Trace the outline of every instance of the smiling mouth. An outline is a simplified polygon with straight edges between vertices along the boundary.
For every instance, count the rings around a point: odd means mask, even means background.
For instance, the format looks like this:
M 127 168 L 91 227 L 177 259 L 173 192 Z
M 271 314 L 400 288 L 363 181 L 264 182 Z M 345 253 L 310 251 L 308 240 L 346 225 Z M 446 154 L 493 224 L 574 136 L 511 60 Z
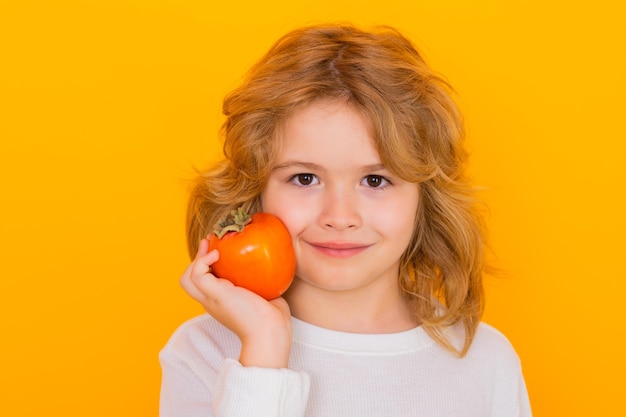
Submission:
M 338 258 L 345 258 L 353 256 L 358 254 L 368 249 L 372 245 L 365 245 L 352 243 L 336 242 L 327 242 L 323 243 L 310 243 L 311 246 L 319 252 L 327 256 Z

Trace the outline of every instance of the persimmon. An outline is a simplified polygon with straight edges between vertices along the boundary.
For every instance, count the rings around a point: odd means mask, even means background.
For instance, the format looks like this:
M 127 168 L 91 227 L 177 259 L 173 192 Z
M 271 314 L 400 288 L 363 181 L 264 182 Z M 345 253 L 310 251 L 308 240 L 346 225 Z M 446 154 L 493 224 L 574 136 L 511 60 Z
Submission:
M 219 253 L 219 260 L 211 265 L 211 272 L 219 278 L 228 279 L 236 285 L 252 291 L 268 300 L 281 296 L 288 288 L 293 281 L 296 267 L 295 254 L 290 234 L 286 227 L 279 218 L 271 214 L 263 212 L 254 213 L 251 217 L 244 209 L 240 208 L 231 212 L 216 228 L 209 238 L 209 250 L 217 249 Z

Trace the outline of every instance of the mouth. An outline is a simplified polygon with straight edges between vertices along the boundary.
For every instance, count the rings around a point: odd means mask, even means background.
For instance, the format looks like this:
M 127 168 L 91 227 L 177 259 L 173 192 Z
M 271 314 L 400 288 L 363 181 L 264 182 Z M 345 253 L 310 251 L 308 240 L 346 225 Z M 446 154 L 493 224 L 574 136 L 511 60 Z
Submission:
M 371 245 L 369 244 L 363 244 L 348 242 L 316 242 L 314 243 L 309 243 L 309 245 L 319 252 L 326 256 L 337 258 L 347 258 L 361 253 L 368 249 Z

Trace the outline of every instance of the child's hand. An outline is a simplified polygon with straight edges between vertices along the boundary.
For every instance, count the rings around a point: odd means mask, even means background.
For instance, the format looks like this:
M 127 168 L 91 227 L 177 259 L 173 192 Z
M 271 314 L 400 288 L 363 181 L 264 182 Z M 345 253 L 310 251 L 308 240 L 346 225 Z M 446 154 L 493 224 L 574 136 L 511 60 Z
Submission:
M 291 344 L 291 324 L 289 307 L 283 297 L 268 301 L 250 291 L 236 286 L 228 280 L 215 277 L 210 271 L 210 266 L 220 258 L 217 249 L 208 253 L 208 240 L 204 239 L 200 242 L 198 253 L 181 278 L 181 285 L 189 295 L 202 304 L 210 315 L 238 335 L 242 343 L 242 351 L 239 359 L 242 365 L 277 368 L 287 367 Z

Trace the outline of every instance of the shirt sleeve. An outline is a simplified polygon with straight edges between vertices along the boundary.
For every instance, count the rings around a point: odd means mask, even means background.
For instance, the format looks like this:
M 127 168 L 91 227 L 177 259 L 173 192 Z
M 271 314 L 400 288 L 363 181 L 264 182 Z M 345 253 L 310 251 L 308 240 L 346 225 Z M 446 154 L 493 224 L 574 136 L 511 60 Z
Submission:
M 178 333 L 159 354 L 162 372 L 159 417 L 303 417 L 308 398 L 310 382 L 308 374 L 291 369 L 245 367 L 232 357 L 224 356 L 222 349 L 206 339 L 200 339 L 188 331 Z
M 211 399 L 209 393 L 208 388 L 202 378 L 183 359 L 172 353 L 164 350 L 160 355 L 162 374 L 159 410 L 159 417 L 207 417 L 212 416 L 211 407 Z
M 295 417 L 304 416 L 309 390 L 309 378 L 307 374 L 288 369 L 276 369 L 252 367 L 243 367 L 239 362 L 232 359 L 227 359 L 218 378 L 217 388 L 216 392 L 218 396 L 213 404 L 216 417 L 243 417 L 247 416 L 268 417 Z
M 532 417 L 532 413 L 528 394 L 524 378 L 520 372 L 519 398 L 519 403 L 520 405 L 519 410 L 519 414 L 518 412 L 519 417 Z
M 513 362 L 505 365 L 501 365 L 499 374 L 494 383 L 494 394 L 492 406 L 492 417 L 532 417 L 528 394 L 518 357 Z

